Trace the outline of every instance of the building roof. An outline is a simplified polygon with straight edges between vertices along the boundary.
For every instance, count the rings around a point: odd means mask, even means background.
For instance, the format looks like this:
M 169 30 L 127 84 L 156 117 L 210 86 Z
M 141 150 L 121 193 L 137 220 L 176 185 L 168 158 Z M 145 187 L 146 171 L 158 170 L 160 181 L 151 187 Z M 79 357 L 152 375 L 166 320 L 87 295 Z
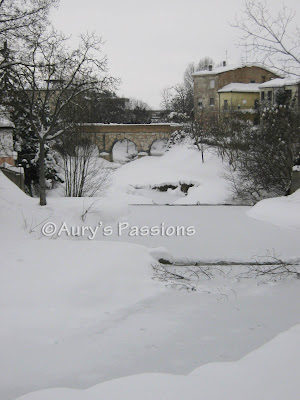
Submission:
M 13 122 L 9 120 L 10 119 L 5 116 L 0 116 L 0 128 L 14 128 L 15 126 Z
M 246 67 L 258 67 L 264 69 L 277 75 L 279 75 L 277 73 L 269 68 L 264 66 L 264 65 L 257 63 L 241 63 L 239 64 L 233 64 L 225 66 L 223 66 L 212 69 L 212 71 L 206 70 L 195 72 L 191 75 L 195 77 L 198 76 L 215 75 L 234 70 Z
M 291 86 L 296 85 L 300 83 L 300 78 L 298 77 L 291 77 L 289 76 L 285 78 L 279 78 L 273 79 L 269 81 L 265 82 L 259 86 L 260 89 L 267 88 L 277 88 L 287 86 Z
M 259 93 L 260 90 L 259 89 L 260 84 L 258 83 L 231 83 L 218 90 L 218 93 L 234 92 L 247 93 Z

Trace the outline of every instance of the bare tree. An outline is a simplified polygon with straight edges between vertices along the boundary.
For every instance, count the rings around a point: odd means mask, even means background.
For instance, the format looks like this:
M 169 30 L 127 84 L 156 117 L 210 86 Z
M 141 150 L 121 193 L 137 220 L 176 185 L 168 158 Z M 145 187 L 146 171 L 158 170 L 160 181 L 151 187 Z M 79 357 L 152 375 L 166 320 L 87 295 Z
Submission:
M 128 104 L 129 109 L 133 110 L 134 109 L 138 107 L 142 109 L 143 108 L 147 110 L 151 109 L 150 108 L 149 105 L 145 102 L 139 99 L 134 98 L 130 98 L 129 101 L 129 106 Z
M 98 196 L 105 191 L 108 185 L 109 176 L 111 171 L 103 166 L 104 161 L 99 158 L 99 152 L 93 137 L 87 136 L 86 134 L 78 132 L 66 132 L 61 138 L 60 145 L 55 147 L 59 150 L 62 157 L 65 181 L 65 197 L 92 197 L 96 195 Z
M 39 142 L 39 175 L 40 205 L 46 205 L 45 158 L 45 144 L 70 129 L 73 125 L 72 118 L 63 119 L 64 112 L 70 104 L 76 103 L 76 99 L 82 94 L 92 90 L 101 90 L 113 84 L 113 80 L 107 76 L 107 58 L 101 54 L 102 43 L 100 38 L 89 34 L 81 36 L 78 47 L 72 50 L 68 46 L 68 40 L 61 34 L 53 30 L 35 30 L 27 39 L 26 46 L 20 56 L 22 62 L 12 67 L 12 72 L 14 80 L 10 88 L 15 100 L 18 104 L 28 115 L 32 132 Z
M 283 6 L 279 12 L 274 16 L 269 10 L 273 8 L 266 1 L 246 0 L 242 14 L 238 15 L 232 25 L 240 30 L 241 34 L 241 39 L 240 46 L 243 47 L 246 53 L 246 58 L 253 59 L 257 58 L 267 66 L 272 67 L 279 72 L 300 76 L 300 32 L 299 27 L 295 27 L 293 23 L 295 16 L 295 12 Z
M 161 106 L 164 110 L 169 111 L 171 110 L 172 106 L 172 97 L 171 93 L 170 88 L 164 88 L 161 93 L 162 100 L 161 101 Z
M 47 21 L 47 17 L 51 8 L 52 7 L 58 4 L 58 0 L 0 0 L 0 42 L 3 47 L 0 53 L 0 69 L 6 68 L 17 61 L 17 57 L 14 57 L 14 61 L 9 58 L 10 48 L 15 53 L 18 40 L 24 40 L 27 36 L 28 32 L 34 27 L 45 25 Z
M 209 57 L 205 57 L 200 59 L 198 63 L 191 62 L 187 66 L 184 72 L 183 77 L 183 82 L 168 88 L 164 89 L 162 93 L 162 105 L 165 110 L 169 110 L 176 113 L 176 122 L 180 122 L 193 119 L 194 98 L 194 94 L 193 73 L 200 70 L 205 70 L 209 68 L 209 65 L 214 65 L 214 61 Z
M 148 104 L 139 99 L 134 98 L 130 98 L 126 111 L 126 121 L 130 123 L 139 124 L 149 123 L 151 118 L 149 112 L 150 108 Z

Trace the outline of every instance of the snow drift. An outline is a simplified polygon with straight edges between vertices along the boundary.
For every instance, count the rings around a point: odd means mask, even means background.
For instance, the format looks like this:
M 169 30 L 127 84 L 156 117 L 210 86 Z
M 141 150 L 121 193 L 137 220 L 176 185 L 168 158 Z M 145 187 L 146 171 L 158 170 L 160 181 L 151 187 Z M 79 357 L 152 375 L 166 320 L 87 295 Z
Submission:
M 156 198 L 160 203 L 185 204 L 201 204 L 209 203 L 213 204 L 224 203 L 231 197 L 231 193 L 228 187 L 228 182 L 222 176 L 223 169 L 224 167 L 220 158 L 214 153 L 213 149 L 206 149 L 204 156 L 205 163 L 202 163 L 201 154 L 198 150 L 192 149 L 185 146 L 178 145 L 173 147 L 161 157 L 144 157 L 127 164 L 118 169 L 115 173 L 113 179 L 115 188 L 117 187 L 122 188 L 123 192 L 129 193 L 132 197 L 128 199 L 130 203 L 151 203 L 156 202 Z M 176 189 L 168 191 L 167 195 L 155 196 L 153 188 L 166 185 L 180 186 L 182 183 L 195 185 L 188 190 L 186 197 L 181 191 Z
M 296 192 L 291 195 L 285 197 L 281 197 L 266 199 L 259 202 L 251 209 L 247 213 L 247 215 L 258 220 L 269 222 L 275 225 L 287 228 L 299 230 L 300 228 L 300 188 Z

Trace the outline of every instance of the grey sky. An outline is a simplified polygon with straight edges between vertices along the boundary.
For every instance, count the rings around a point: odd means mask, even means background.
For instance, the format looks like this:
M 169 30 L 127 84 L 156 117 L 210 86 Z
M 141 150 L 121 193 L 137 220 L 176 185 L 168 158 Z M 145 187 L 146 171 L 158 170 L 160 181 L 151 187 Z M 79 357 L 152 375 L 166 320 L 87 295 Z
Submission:
M 228 24 L 243 5 L 243 1 L 239 0 L 171 0 L 152 0 L 148 1 L 128 0 L 60 0 L 59 9 L 52 14 L 56 27 L 68 34 L 75 34 L 93 30 L 105 40 L 104 52 L 108 56 L 110 72 L 113 76 L 121 77 L 122 81 L 118 94 L 130 97 L 136 97 L 146 102 L 153 108 L 159 107 L 162 89 L 180 82 L 186 65 L 192 61 L 198 61 L 201 57 L 210 56 L 217 62 L 225 60 L 227 55 L 228 62 L 233 63 L 241 61 L 241 51 L 236 45 L 238 38 L 238 32 Z M 300 2 L 293 0 L 288 0 L 284 3 L 289 7 L 297 11 L 297 20 L 300 14 Z

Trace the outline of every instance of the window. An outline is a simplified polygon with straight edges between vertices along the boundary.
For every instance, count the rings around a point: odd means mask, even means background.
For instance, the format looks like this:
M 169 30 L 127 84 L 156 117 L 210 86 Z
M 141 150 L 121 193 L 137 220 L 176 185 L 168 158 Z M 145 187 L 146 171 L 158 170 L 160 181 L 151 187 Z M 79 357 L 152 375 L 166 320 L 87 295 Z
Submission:
M 224 110 L 228 110 L 228 100 L 224 100 Z
M 272 101 L 272 91 L 268 91 L 267 96 L 268 96 L 268 100 L 271 101 Z
M 215 105 L 215 101 L 214 97 L 211 97 L 210 100 L 210 106 L 214 106 Z
M 202 98 L 199 98 L 198 101 L 198 106 L 200 109 L 205 108 L 203 106 L 203 102 Z
M 243 105 L 246 105 L 247 104 L 247 100 L 243 99 L 242 102 Z
M 257 115 L 254 116 L 253 125 L 259 125 L 260 119 L 259 121 L 259 116 Z
M 255 83 L 255 80 L 251 79 L 250 78 L 250 83 Z
M 263 90 L 261 93 L 261 100 L 264 101 L 265 99 L 265 93 Z
M 214 80 L 210 80 L 210 89 L 214 89 L 215 87 L 215 80 L 213 79 Z

